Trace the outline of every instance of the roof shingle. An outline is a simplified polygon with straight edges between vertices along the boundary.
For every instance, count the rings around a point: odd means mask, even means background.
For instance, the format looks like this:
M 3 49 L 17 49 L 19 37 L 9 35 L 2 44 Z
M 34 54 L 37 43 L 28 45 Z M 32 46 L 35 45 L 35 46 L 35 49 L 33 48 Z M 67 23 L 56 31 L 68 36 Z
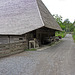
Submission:
M 0 0 L 0 34 L 3 35 L 21 35 L 23 34 L 39 28 L 45 26 L 49 28 L 50 28 L 58 30 L 62 30 L 61 29 L 54 19 L 46 8 L 44 4 L 39 0 Z

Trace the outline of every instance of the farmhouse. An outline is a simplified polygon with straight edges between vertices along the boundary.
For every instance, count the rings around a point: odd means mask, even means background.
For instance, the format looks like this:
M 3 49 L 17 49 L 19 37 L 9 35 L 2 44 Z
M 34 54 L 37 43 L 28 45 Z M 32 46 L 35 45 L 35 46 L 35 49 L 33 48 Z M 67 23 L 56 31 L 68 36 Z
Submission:
M 62 30 L 51 14 L 41 0 L 1 0 L 0 3 L 3 3 L 0 6 L 0 55 L 5 53 L 6 54 L 11 54 L 9 53 L 13 54 L 15 51 L 15 53 L 23 51 L 25 49 L 34 47 L 38 47 L 43 44 L 45 43 L 44 39 L 49 38 L 53 36 L 55 36 L 55 31 L 62 31 Z

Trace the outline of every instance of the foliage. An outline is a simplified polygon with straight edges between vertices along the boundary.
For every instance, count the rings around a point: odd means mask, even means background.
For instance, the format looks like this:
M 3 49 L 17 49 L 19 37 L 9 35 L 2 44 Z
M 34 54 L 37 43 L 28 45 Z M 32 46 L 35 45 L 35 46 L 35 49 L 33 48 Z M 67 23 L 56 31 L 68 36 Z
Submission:
M 74 30 L 74 26 L 73 23 L 70 22 L 69 19 L 65 19 L 67 20 L 64 20 L 63 25 L 65 25 L 65 31 L 68 32 L 72 32 Z
M 56 20 L 57 22 L 64 31 L 65 29 L 65 25 L 63 25 L 62 18 L 62 16 L 60 16 L 56 14 L 57 15 L 53 15 L 53 16 Z
M 57 31 L 55 34 L 55 36 L 62 36 L 60 37 L 64 38 L 66 34 L 64 30 L 63 32 Z
M 73 35 L 75 35 L 75 27 L 74 30 Z
M 61 36 L 62 38 L 65 37 L 66 34 L 67 33 L 73 33 L 73 38 L 75 42 L 75 20 L 73 23 L 68 20 L 70 19 L 64 19 L 66 20 L 62 21 L 62 17 L 56 14 L 57 15 L 53 15 L 56 20 L 60 26 L 62 28 L 63 32 L 57 31 L 55 34 L 55 36 Z M 65 32 L 66 32 L 66 33 L 65 33 Z
M 56 20 L 62 29 L 63 30 L 67 32 L 73 32 L 74 28 L 75 21 L 74 23 L 72 23 L 68 20 L 70 19 L 66 19 L 63 21 L 62 17 L 56 14 L 57 15 L 53 15 Z
M 60 16 L 57 14 L 55 15 L 53 15 L 53 16 L 59 24 L 62 23 L 62 16 Z
M 72 35 L 74 41 L 75 43 L 75 35 Z
M 72 36 L 75 43 L 75 29 L 74 27 L 73 35 Z

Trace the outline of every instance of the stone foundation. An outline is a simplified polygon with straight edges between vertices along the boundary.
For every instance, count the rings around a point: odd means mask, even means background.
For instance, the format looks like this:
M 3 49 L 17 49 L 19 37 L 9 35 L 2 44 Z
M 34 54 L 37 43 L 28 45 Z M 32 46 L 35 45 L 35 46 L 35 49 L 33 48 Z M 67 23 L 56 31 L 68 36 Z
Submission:
M 0 47 L 0 57 L 8 56 L 14 54 L 19 53 L 23 51 L 28 48 L 27 42 L 25 41 L 23 41 L 21 42 L 8 44 L 1 44 Z

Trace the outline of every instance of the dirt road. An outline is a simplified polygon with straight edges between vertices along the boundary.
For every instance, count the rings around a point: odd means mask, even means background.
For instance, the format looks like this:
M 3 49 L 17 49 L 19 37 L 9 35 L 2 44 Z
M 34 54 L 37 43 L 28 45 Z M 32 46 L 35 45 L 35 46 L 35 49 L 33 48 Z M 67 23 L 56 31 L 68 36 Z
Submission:
M 63 38 L 61 42 L 53 46 L 41 51 L 37 51 L 25 52 L 18 54 L 8 57 L 0 59 L 0 75 L 75 75 L 75 43 L 73 42 L 72 35 L 69 34 L 68 33 L 64 39 Z

